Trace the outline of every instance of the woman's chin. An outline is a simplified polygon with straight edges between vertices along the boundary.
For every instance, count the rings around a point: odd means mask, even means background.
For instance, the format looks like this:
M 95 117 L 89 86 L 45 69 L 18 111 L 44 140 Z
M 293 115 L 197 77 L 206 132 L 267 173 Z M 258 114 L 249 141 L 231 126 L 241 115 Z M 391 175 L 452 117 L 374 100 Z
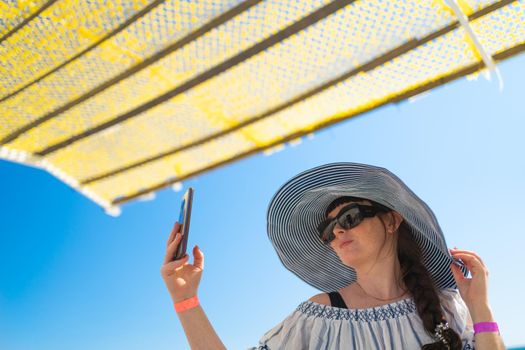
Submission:
M 354 268 L 359 265 L 359 259 L 357 259 L 354 257 L 340 257 L 340 259 L 344 265 L 348 266 L 349 267 Z
M 367 258 L 363 253 L 362 251 L 354 249 L 347 247 L 346 249 L 344 248 L 336 252 L 339 258 L 343 264 L 349 267 L 355 268 L 355 266 L 359 266 L 359 264 L 364 263 L 366 262 Z

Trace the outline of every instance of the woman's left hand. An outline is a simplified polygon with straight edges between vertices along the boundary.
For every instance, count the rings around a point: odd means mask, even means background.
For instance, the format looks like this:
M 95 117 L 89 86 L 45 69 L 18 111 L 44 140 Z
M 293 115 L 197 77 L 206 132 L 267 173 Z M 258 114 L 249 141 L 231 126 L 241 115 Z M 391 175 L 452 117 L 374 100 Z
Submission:
M 460 294 L 468 308 L 472 311 L 478 309 L 484 308 L 488 306 L 488 270 L 479 256 L 475 252 L 456 249 L 450 249 L 450 252 L 453 258 L 461 259 L 471 274 L 472 278 L 466 278 L 463 274 L 459 266 L 453 263 L 451 265 L 451 269 L 459 289 Z

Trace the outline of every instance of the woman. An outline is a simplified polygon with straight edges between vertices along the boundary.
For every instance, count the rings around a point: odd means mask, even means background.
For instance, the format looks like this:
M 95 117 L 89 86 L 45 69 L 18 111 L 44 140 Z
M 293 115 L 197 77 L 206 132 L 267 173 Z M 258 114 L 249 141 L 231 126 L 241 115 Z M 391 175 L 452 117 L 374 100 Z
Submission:
M 487 294 L 487 270 L 482 261 L 475 253 L 464 250 L 448 250 L 442 232 L 432 211 L 399 178 L 385 169 L 357 163 L 333 163 L 314 168 L 297 175 L 282 186 L 273 197 L 268 210 L 268 235 L 284 266 L 306 282 L 323 292 L 300 304 L 295 311 L 261 338 L 257 349 L 482 349 L 505 349 L 489 306 Z M 176 261 L 165 260 L 161 271 L 192 349 L 224 349 L 223 345 L 198 303 L 196 295 L 203 268 L 203 253 L 195 246 L 193 264 L 188 264 L 188 256 Z M 180 240 L 177 223 L 168 240 L 166 257 L 171 257 Z M 473 278 L 465 277 L 468 268 Z

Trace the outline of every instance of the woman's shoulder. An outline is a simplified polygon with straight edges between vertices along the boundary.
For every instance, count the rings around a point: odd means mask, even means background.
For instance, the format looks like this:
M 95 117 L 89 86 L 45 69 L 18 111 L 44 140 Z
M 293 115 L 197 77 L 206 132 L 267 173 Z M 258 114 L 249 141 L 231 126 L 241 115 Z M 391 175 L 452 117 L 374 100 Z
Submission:
M 328 294 L 326 293 L 321 293 L 313 296 L 308 300 L 322 305 L 326 305 L 331 306 L 331 302 Z

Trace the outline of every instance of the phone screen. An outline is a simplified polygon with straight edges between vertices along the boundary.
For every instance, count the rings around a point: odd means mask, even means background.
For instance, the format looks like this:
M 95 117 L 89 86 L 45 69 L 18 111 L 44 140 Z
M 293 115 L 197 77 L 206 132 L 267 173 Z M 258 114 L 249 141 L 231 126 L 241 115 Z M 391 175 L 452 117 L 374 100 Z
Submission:
M 178 246 L 174 256 L 172 260 L 177 260 L 183 257 L 186 253 L 187 243 L 189 234 L 189 230 L 191 215 L 193 195 L 193 188 L 189 187 L 183 197 L 181 204 L 180 212 L 178 221 L 181 225 L 180 231 L 182 235 L 182 239 Z

